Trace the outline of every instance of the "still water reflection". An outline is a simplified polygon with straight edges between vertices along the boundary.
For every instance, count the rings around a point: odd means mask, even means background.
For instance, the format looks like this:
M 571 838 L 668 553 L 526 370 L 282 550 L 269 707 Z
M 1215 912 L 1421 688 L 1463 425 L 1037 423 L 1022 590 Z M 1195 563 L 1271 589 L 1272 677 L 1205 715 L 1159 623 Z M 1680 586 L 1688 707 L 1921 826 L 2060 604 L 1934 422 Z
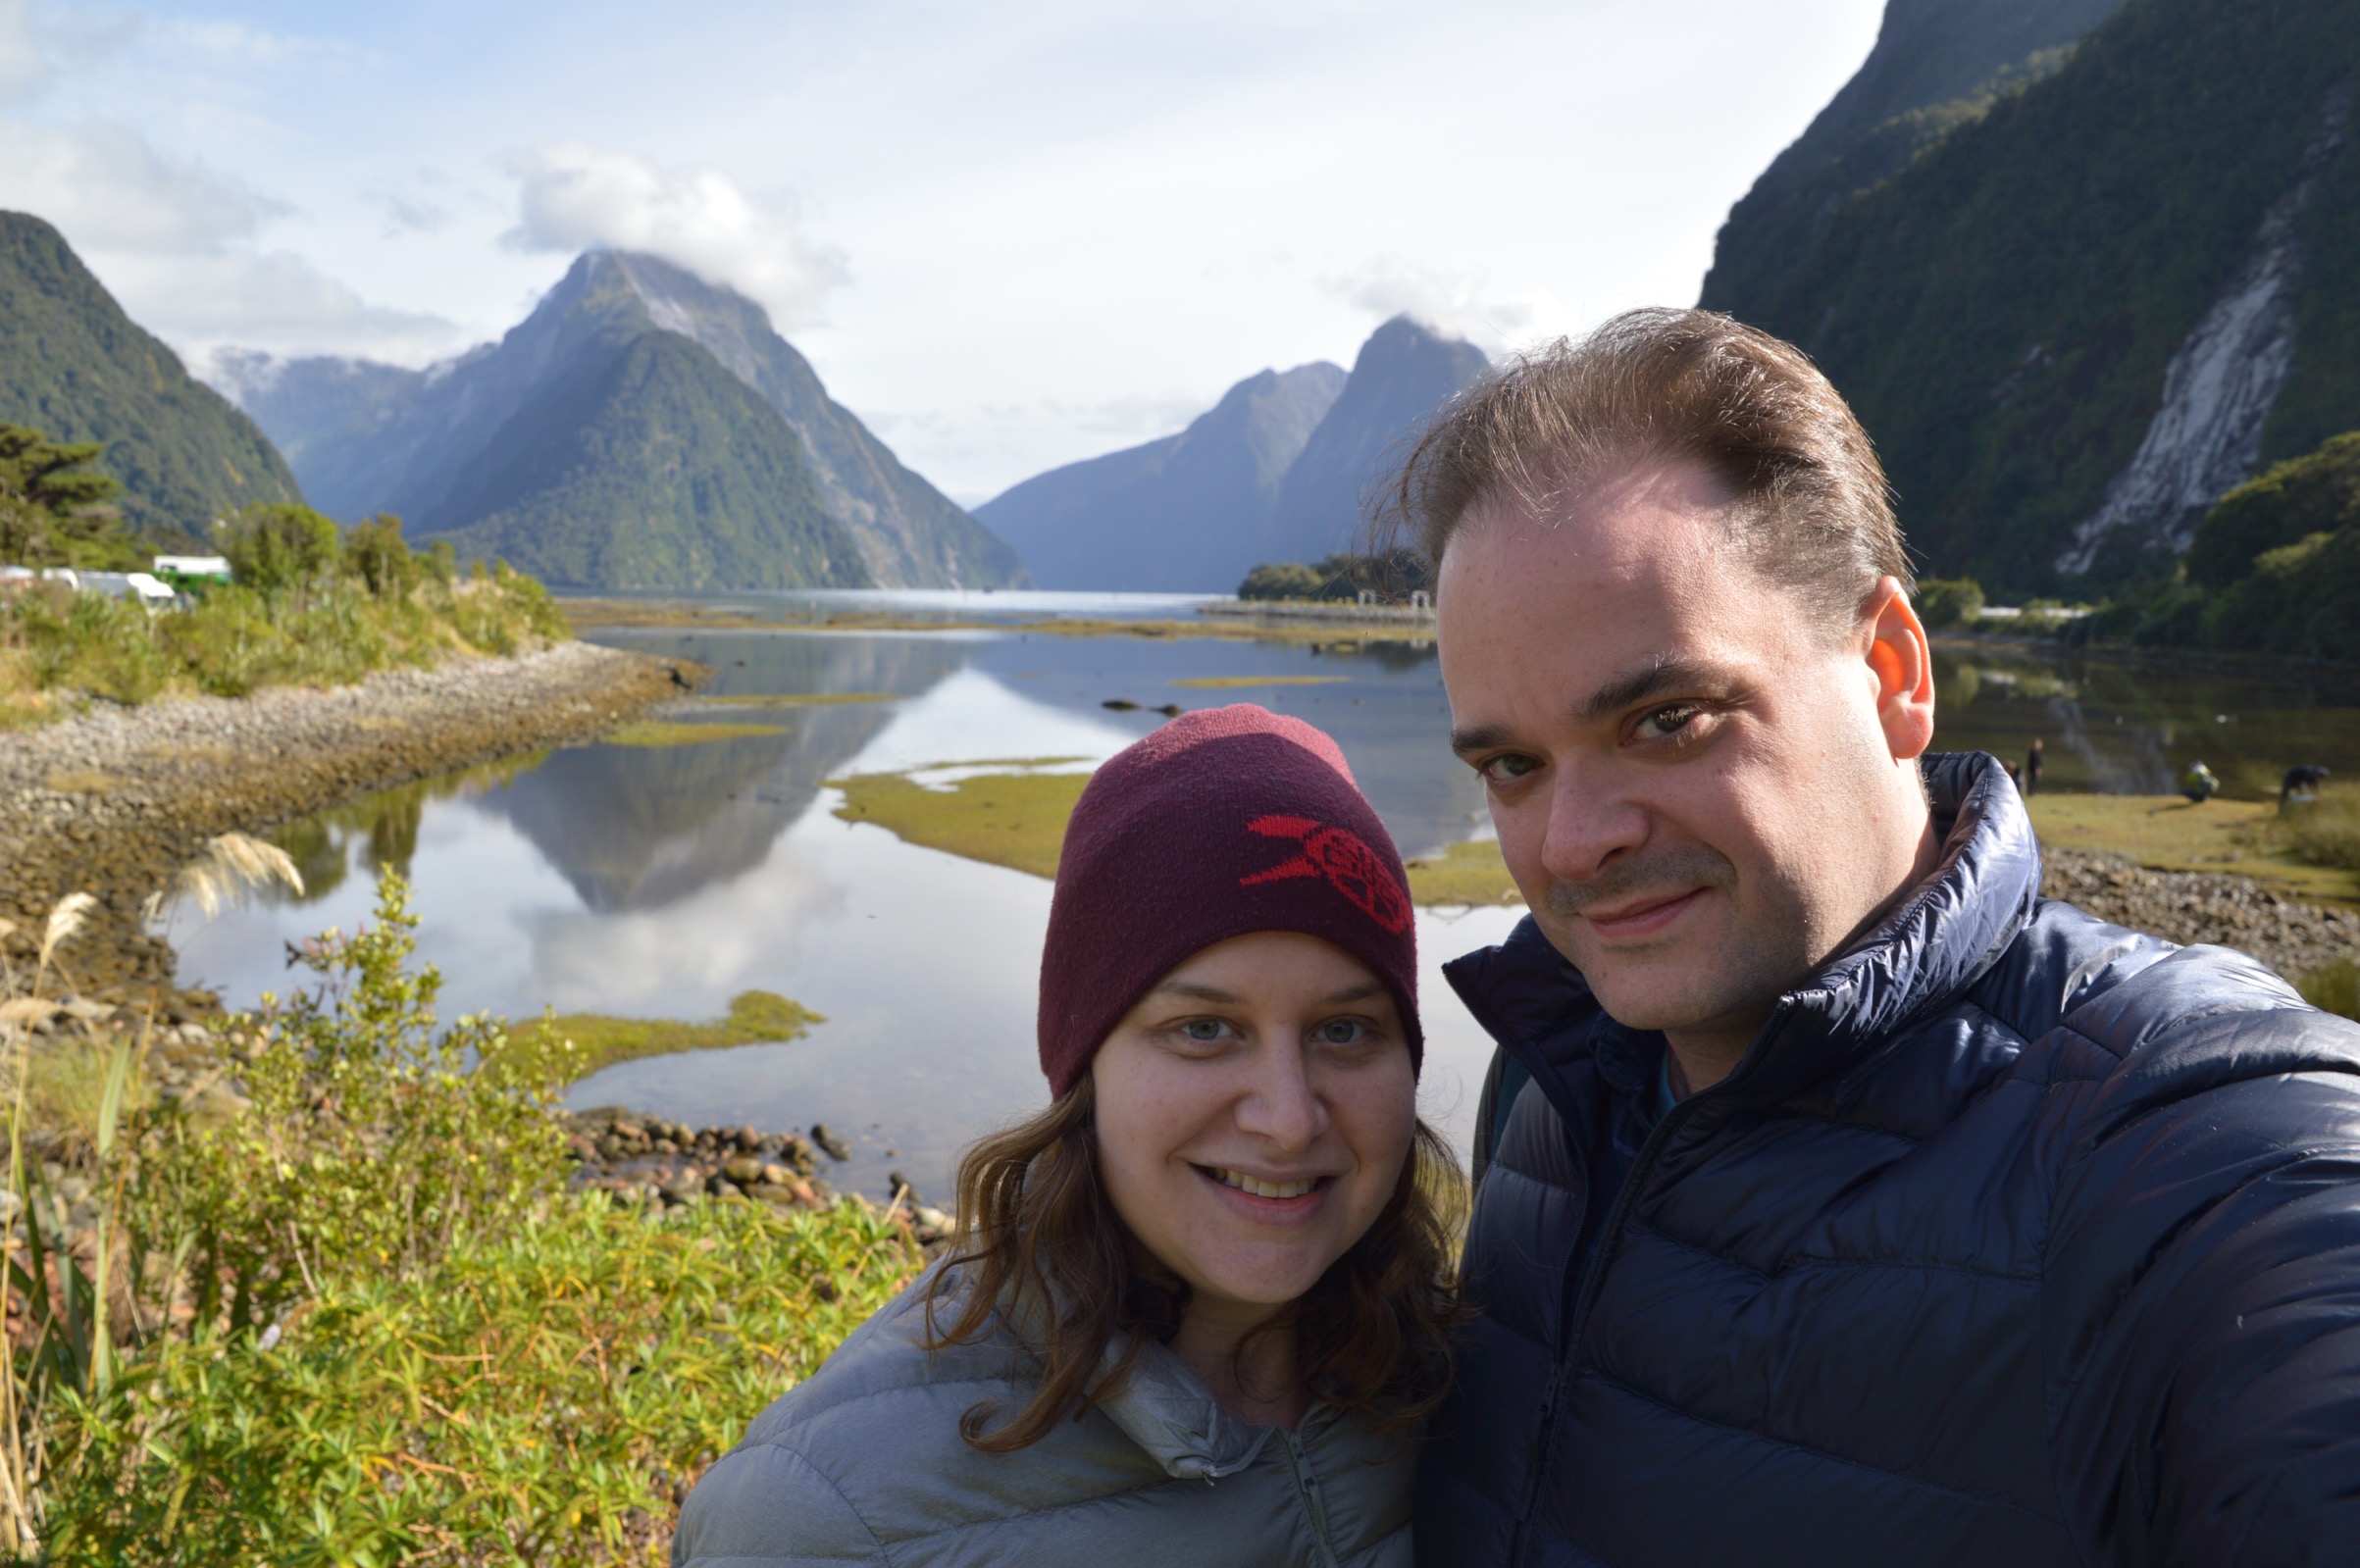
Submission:
M 1448 714 L 1430 646 L 1358 648 L 968 631 L 846 632 L 771 631 L 616 632 L 600 640 L 698 658 L 717 670 L 703 703 L 688 722 L 762 727 L 764 732 L 695 745 L 569 747 L 389 791 L 288 827 L 280 836 L 304 866 L 309 894 L 173 926 L 183 976 L 241 1003 L 287 984 L 285 943 L 367 919 L 379 871 L 397 868 L 412 879 L 422 953 L 445 974 L 444 1011 L 585 1011 L 684 1018 L 719 1017 L 734 993 L 753 986 L 793 996 L 828 1017 L 805 1040 L 622 1063 L 575 1086 L 573 1104 L 629 1103 L 694 1124 L 835 1125 L 855 1141 L 843 1184 L 877 1192 L 894 1167 L 942 1195 L 958 1148 L 983 1129 L 1041 1102 L 1032 1035 L 1035 972 L 1051 887 L 1041 880 L 907 845 L 878 828 L 837 820 L 827 780 L 847 774 L 1017 758 L 1103 758 L 1162 721 L 1153 708 L 1251 699 L 1328 729 L 1405 850 L 1415 855 L 1488 831 L 1480 788 L 1445 749 Z M 2196 755 L 2245 792 L 2264 792 L 2293 759 L 2360 771 L 2360 714 L 2296 689 L 1945 652 L 1939 659 L 1941 745 L 2020 755 L 2033 734 L 2046 737 L 2050 787 L 2160 790 Z M 1489 1046 L 1440 979 L 1439 961 L 1506 936 L 1513 910 L 1419 915 L 1429 1046 L 1423 1108 L 1462 1147 Z M 862 694 L 872 701 L 762 707 L 763 695 Z

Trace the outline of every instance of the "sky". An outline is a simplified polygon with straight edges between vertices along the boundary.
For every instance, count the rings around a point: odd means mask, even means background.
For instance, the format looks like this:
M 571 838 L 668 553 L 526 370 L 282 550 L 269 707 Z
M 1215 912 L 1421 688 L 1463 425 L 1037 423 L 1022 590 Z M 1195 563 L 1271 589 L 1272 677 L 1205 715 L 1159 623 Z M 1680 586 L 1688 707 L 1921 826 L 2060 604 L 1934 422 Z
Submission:
M 1874 39 L 1880 0 L 871 0 L 566 1 L 243 0 L 194 7 L 0 0 L 0 204 L 55 223 L 128 311 L 200 369 L 223 346 L 425 364 L 499 335 L 591 245 L 649 249 L 757 298 L 844 402 L 954 499 L 973 504 L 1041 470 L 1171 432 L 1257 369 L 1351 357 L 1376 324 L 1403 310 L 1498 353 L 1584 328 L 1632 305 L 1693 302 L 1725 211 L 1858 66 Z

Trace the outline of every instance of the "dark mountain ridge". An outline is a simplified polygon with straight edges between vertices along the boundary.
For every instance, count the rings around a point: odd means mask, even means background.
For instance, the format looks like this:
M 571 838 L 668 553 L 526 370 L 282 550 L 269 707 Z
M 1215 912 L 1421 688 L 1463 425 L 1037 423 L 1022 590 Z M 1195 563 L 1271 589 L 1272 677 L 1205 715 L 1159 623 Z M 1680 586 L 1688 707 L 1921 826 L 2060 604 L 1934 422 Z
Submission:
M 1268 532 L 1282 479 L 1345 385 L 1346 372 L 1330 363 L 1317 362 L 1282 372 L 1267 369 L 1230 387 L 1217 404 L 1179 433 L 1035 476 L 975 510 L 977 518 L 1019 549 L 1045 588 L 1228 591 L 1254 564 Z
M 1732 215 L 1705 300 L 1802 344 L 1851 401 L 1884 456 L 1912 542 L 1933 576 L 1975 575 L 2006 594 L 2093 594 L 2169 569 L 2212 502 L 2274 460 L 2308 451 L 2360 417 L 2360 157 L 2350 124 L 2353 81 L 2360 76 L 2360 18 L 2350 0 L 2281 0 L 2269 6 L 2221 5 L 2217 0 L 2129 0 L 2049 74 L 1958 121 L 1881 183 L 1849 193 L 1796 259 L 1745 254 L 1749 229 Z M 1911 9 L 1972 10 L 1965 0 L 1911 0 Z
M 174 350 L 130 321 L 54 227 L 32 215 L 0 211 L 0 422 L 31 427 L 62 442 L 100 441 L 107 445 L 99 466 L 126 486 L 118 504 L 131 529 L 181 543 L 201 541 L 215 519 L 251 503 L 300 501 L 295 476 L 256 424 L 222 395 L 190 377 Z
M 1286 474 L 1257 561 L 1314 561 L 1354 547 L 1364 532 L 1368 505 L 1424 425 L 1453 395 L 1484 374 L 1489 362 L 1481 350 L 1401 314 L 1379 326 L 1360 350 L 1346 384 Z

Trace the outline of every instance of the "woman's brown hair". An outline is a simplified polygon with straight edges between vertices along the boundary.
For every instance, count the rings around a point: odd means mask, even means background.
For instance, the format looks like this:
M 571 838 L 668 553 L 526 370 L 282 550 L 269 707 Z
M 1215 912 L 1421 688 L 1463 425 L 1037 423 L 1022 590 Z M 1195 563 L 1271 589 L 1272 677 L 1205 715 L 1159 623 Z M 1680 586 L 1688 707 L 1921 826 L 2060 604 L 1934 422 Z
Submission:
M 997 1412 L 988 1402 L 968 1409 L 960 1422 L 964 1440 L 984 1452 L 1005 1453 L 1033 1444 L 1119 1389 L 1147 1339 L 1168 1343 L 1180 1328 L 1189 1287 L 1140 1247 L 1113 1208 L 1101 1179 L 1092 1079 L 1087 1075 L 1040 1115 L 980 1140 L 962 1159 L 958 1182 L 961 1239 L 928 1287 L 927 1319 L 933 1345 L 974 1342 L 986 1337 L 1005 1302 L 1019 1298 L 1045 1305 L 1028 1318 L 1027 1346 L 1045 1363 L 1031 1402 L 995 1430 L 985 1431 Z M 1382 1431 L 1402 1430 L 1422 1421 L 1440 1401 L 1449 1378 L 1449 1339 L 1465 1314 L 1452 1288 L 1453 1222 L 1447 1207 L 1464 1186 L 1446 1144 L 1421 1120 L 1392 1197 L 1370 1229 L 1279 1320 L 1295 1333 L 1298 1365 L 1315 1397 L 1360 1412 Z M 1103 1383 L 1090 1387 L 1107 1346 L 1126 1332 L 1131 1344 Z M 948 1327 L 936 1322 L 937 1307 L 956 1308 Z

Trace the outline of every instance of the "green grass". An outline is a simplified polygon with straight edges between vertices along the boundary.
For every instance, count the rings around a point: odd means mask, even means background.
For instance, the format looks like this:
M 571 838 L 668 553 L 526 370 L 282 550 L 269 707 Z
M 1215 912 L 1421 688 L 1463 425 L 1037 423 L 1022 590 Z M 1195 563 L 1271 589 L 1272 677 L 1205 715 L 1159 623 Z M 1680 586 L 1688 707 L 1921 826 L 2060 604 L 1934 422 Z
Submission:
M 2347 959 L 2333 962 L 2309 973 L 2299 982 L 2298 988 L 2305 999 L 2324 1010 L 2360 1021 L 2360 963 Z
M 1172 686 L 1187 688 L 1233 688 L 1285 685 L 1303 685 L 1344 683 L 1348 678 L 1341 676 L 1253 676 L 1189 678 L 1175 680 L 1169 683 Z
M 2044 844 L 2123 854 L 2151 869 L 2249 876 L 2302 897 L 2346 905 L 2360 903 L 2360 871 L 2306 859 L 2282 838 L 2276 803 L 2215 799 L 2198 806 L 2180 796 L 2152 796 L 2041 793 L 2028 802 L 2032 821 Z
M 1504 865 L 1497 840 L 1483 839 L 1455 843 L 1439 854 L 1406 862 L 1412 901 L 1419 906 L 1452 905 L 1477 906 L 1520 903 L 1521 895 Z
M 734 997 L 725 1019 L 706 1022 L 636 1019 L 594 1014 L 556 1015 L 545 1021 L 552 1036 L 570 1042 L 578 1058 L 576 1077 L 584 1077 L 615 1062 L 678 1052 L 798 1039 L 825 1018 L 790 999 L 768 991 L 748 990 Z
M 2276 835 L 2291 854 L 2311 864 L 2360 873 L 2360 789 L 2333 785 L 2310 803 L 2292 802 L 2275 825 Z
M 639 721 L 622 726 L 600 737 L 604 744 L 649 748 L 703 744 L 736 739 L 783 734 L 787 732 L 780 726 L 744 723 L 686 723 L 659 721 Z
M 1065 825 L 1088 780 L 1087 775 L 999 772 L 966 777 L 946 787 L 928 787 L 901 774 L 857 775 L 828 782 L 846 796 L 834 813 L 843 820 L 875 824 L 910 843 L 1050 879 L 1055 876 Z

